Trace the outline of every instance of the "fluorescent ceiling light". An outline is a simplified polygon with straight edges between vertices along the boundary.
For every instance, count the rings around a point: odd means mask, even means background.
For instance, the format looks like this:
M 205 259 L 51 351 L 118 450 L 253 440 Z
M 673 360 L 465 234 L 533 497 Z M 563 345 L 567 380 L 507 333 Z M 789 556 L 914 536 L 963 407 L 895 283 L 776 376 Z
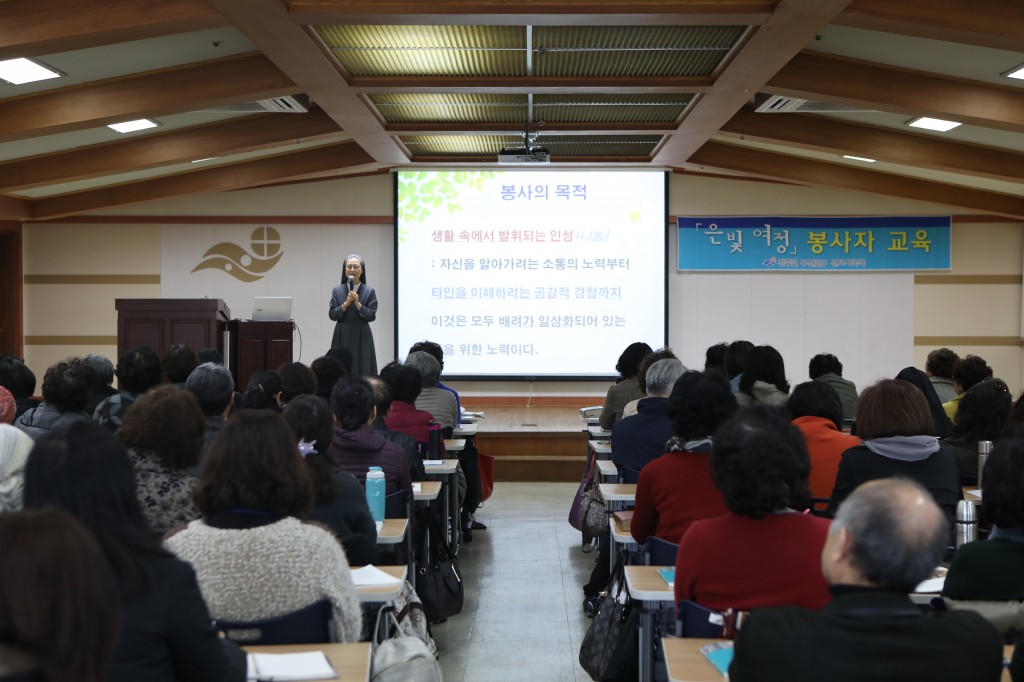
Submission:
M 157 127 L 157 123 L 148 119 L 141 119 L 130 121 L 108 125 L 108 127 L 120 133 L 127 133 L 150 128 Z
M 24 58 L 13 59 L 0 61 L 0 79 L 12 84 L 17 85 L 60 77 L 65 75 L 61 73 L 32 60 Z
M 919 117 L 907 122 L 907 126 L 926 129 L 941 132 L 946 132 L 961 125 L 959 122 L 955 122 L 939 119 L 927 117 Z
M 859 161 L 870 163 L 874 163 L 877 161 L 874 159 L 850 155 L 843 155 L 843 158 Z
M 1020 79 L 1024 80 L 1024 64 L 1022 64 L 1009 71 L 1002 74 L 1004 76 L 1010 78 Z
M 195 164 L 213 160 L 219 157 L 207 157 L 205 158 L 204 158 L 193 160 L 189 163 Z

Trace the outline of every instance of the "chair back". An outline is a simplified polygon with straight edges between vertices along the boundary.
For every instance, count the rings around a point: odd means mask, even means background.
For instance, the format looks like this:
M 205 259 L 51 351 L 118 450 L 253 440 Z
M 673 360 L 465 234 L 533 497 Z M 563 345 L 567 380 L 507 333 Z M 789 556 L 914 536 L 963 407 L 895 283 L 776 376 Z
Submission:
M 385 496 L 385 518 L 409 518 L 409 503 L 407 491 L 400 490 Z
M 333 609 L 330 601 L 324 599 L 287 614 L 266 619 L 251 621 L 235 621 L 223 619 L 215 619 L 215 627 L 225 633 L 226 637 L 241 645 L 315 644 L 334 642 L 334 625 Z
M 654 536 L 649 536 L 646 541 L 645 552 L 646 565 L 659 566 L 675 566 L 676 562 L 679 545 Z
M 620 483 L 624 483 L 629 484 L 638 482 L 640 474 L 639 470 L 634 469 L 624 466 L 620 466 L 618 469 L 619 479 Z
M 683 600 L 678 603 L 677 608 L 678 627 L 677 632 L 678 636 L 690 638 L 718 638 L 722 636 L 722 632 L 724 620 L 721 613 L 702 606 L 690 600 Z

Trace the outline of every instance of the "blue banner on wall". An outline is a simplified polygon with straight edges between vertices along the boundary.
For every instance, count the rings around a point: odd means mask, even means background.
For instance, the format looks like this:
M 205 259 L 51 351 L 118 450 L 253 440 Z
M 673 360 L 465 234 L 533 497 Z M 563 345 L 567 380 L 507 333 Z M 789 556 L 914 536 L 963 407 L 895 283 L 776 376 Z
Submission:
M 777 217 L 678 217 L 678 271 L 781 271 L 948 270 L 951 266 L 951 218 L 946 216 L 848 217 L 833 218 Z

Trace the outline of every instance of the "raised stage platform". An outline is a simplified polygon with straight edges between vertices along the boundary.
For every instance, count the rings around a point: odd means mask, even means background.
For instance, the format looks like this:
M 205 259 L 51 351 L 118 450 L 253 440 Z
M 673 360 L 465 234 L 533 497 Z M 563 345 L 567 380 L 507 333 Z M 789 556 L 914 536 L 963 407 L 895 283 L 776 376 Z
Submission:
M 462 405 L 467 411 L 484 412 L 487 416 L 477 422 L 477 445 L 481 453 L 495 457 L 495 481 L 532 481 L 579 482 L 586 461 L 588 436 L 585 424 L 580 416 L 580 408 L 600 405 L 604 398 L 535 398 L 528 402 L 522 398 L 476 397 L 462 397 Z

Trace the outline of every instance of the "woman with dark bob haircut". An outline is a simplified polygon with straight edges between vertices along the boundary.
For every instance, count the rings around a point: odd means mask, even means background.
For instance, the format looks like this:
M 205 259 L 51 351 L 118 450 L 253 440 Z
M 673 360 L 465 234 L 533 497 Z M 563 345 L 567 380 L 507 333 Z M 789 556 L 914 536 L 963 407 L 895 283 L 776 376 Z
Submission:
M 951 521 L 957 501 L 962 498 L 956 461 L 952 453 L 941 448 L 933 435 L 934 422 L 925 396 L 917 387 L 906 381 L 884 379 L 864 390 L 858 399 L 856 423 L 858 436 L 864 440 L 863 444 L 847 450 L 842 456 L 828 510 L 833 514 L 844 499 L 860 484 L 873 479 L 901 476 L 915 480 L 929 491 Z
M 120 358 L 116 370 L 120 392 L 107 398 L 98 404 L 92 416 L 96 422 L 112 431 L 116 431 L 121 426 L 124 415 L 130 405 L 145 392 L 161 383 L 163 370 L 159 356 L 151 347 L 143 345 L 126 351 Z
M 783 407 L 787 401 L 790 387 L 785 375 L 785 369 L 783 357 L 774 347 L 766 345 L 753 347 L 746 356 L 742 376 L 740 380 L 736 398 L 741 406 L 761 403 L 776 407 Z
M 42 390 L 44 401 L 41 405 L 28 410 L 14 421 L 14 425 L 36 440 L 49 431 L 72 421 L 89 419 L 84 411 L 91 398 L 96 380 L 96 372 L 79 358 L 71 358 L 54 364 L 48 368 L 44 376 Z
M 797 428 L 787 423 L 781 413 L 765 406 L 755 406 L 738 414 L 717 430 L 711 454 L 712 476 L 728 507 L 727 515 L 695 522 L 680 542 L 676 565 L 675 596 L 677 601 L 688 599 L 715 610 L 730 608 L 745 610 L 769 606 L 790 605 L 819 610 L 831 599 L 820 569 L 820 557 L 830 522 L 797 510 L 805 509 L 810 497 L 807 483 L 810 466 L 804 439 Z
M 983 440 L 996 442 L 1001 438 L 1011 419 L 1013 407 L 1011 394 L 1005 382 L 999 379 L 986 379 L 964 392 L 959 402 L 957 420 L 948 436 L 942 440 L 942 447 L 951 451 L 956 459 L 962 484 L 976 484 L 978 474 L 977 443 Z
M 134 402 L 126 413 L 118 435 L 128 450 L 135 474 L 136 493 L 150 527 L 161 535 L 172 529 L 200 517 L 191 496 L 198 480 L 192 471 L 198 464 L 205 428 L 205 420 L 196 398 L 191 392 L 172 386 L 161 386 L 151 390 Z
M 673 424 L 673 436 L 665 445 L 665 454 L 642 467 L 637 485 L 636 505 L 631 525 L 631 534 L 641 544 L 651 535 L 677 544 L 692 523 L 699 519 L 723 515 L 727 510 L 720 493 L 715 489 L 710 476 L 709 456 L 712 446 L 712 434 L 736 412 L 737 404 L 725 378 L 721 374 L 691 371 L 683 374 L 674 385 L 668 401 L 668 412 Z
M 254 372 L 250 379 L 246 391 L 241 400 L 238 409 L 265 409 L 280 413 L 282 409 L 283 382 L 281 378 L 276 372 L 268 370 Z
M 119 635 L 121 616 L 116 587 L 105 557 L 88 530 L 67 514 L 52 509 L 40 511 L 8 512 L 0 514 L 0 630 L 3 640 L 0 644 L 0 679 L 13 682 L 101 682 L 107 679 L 108 665 Z
M 958 548 L 950 565 L 942 595 L 955 599 L 997 601 L 1024 601 L 1024 429 L 1018 429 L 995 445 L 985 464 L 982 493 L 985 511 L 994 526 L 987 540 L 969 543 Z
M 24 498 L 26 509 L 52 507 L 68 512 L 87 527 L 102 549 L 114 574 L 124 612 L 124 625 L 106 681 L 135 682 L 139 680 L 220 682 L 226 680 L 245 680 L 245 654 L 233 644 L 219 638 L 202 597 L 192 567 L 168 553 L 146 523 L 136 497 L 132 468 L 125 449 L 114 435 L 90 421 L 76 422 L 39 439 L 26 466 Z
M 232 416 L 213 443 L 195 492 L 195 503 L 204 517 L 166 539 L 168 548 L 195 567 L 206 600 L 215 619 L 250 621 L 285 615 L 327 598 L 333 606 L 339 642 L 358 642 L 361 632 L 361 614 L 345 551 L 330 532 L 318 525 L 300 521 L 313 506 L 313 485 L 301 458 L 293 434 L 282 416 L 270 410 L 242 410 Z
M 639 385 L 639 367 L 644 357 L 653 352 L 652 348 L 644 342 L 633 342 L 623 351 L 618 360 L 615 368 L 620 376 L 608 390 L 599 420 L 600 426 L 605 430 L 611 430 L 615 423 L 621 419 L 624 407 L 630 402 L 645 397 Z

